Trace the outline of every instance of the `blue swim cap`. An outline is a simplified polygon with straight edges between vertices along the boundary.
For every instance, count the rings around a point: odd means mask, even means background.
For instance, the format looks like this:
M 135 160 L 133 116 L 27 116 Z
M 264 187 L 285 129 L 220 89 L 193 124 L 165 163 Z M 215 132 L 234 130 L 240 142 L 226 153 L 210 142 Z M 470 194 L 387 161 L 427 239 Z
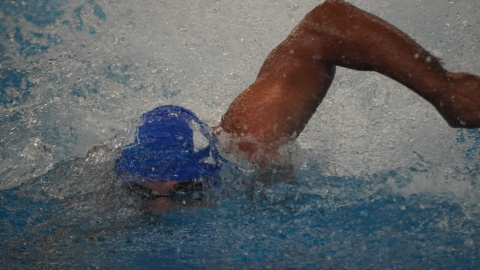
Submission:
M 134 142 L 126 146 L 122 152 L 122 156 L 116 160 L 116 173 L 125 182 L 153 182 L 199 180 L 218 180 L 223 158 L 219 154 L 216 148 L 218 141 L 212 129 L 207 125 L 201 122 L 191 111 L 181 107 L 172 105 L 158 107 L 142 115 L 140 119 L 144 122 L 138 128 Z

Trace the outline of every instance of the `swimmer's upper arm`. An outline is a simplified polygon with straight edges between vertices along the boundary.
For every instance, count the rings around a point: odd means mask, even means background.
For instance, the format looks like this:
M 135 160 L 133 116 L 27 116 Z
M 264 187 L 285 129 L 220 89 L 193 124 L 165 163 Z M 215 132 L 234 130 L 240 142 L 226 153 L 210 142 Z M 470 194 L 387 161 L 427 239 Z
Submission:
M 335 67 L 325 63 L 317 56 L 320 49 L 316 33 L 312 31 L 308 21 L 304 20 L 295 28 L 291 34 L 268 55 L 261 68 L 255 82 L 235 99 L 222 119 L 221 125 L 226 132 L 237 134 L 250 134 L 254 137 L 271 142 L 293 136 L 298 136 L 322 100 L 334 77 Z
M 237 145 L 247 158 L 253 161 L 257 158 L 252 156 L 259 152 L 263 155 L 268 152 L 267 158 L 275 159 L 277 148 L 284 144 L 288 139 L 296 137 L 301 133 L 323 98 L 333 78 L 335 70 L 334 66 L 327 65 L 304 52 L 301 43 L 295 42 L 291 43 L 288 39 L 273 50 L 265 61 L 255 82 L 239 95 L 232 103 L 226 113 L 222 118 L 221 126 L 223 130 L 237 138 Z M 253 138 L 256 143 L 251 143 Z

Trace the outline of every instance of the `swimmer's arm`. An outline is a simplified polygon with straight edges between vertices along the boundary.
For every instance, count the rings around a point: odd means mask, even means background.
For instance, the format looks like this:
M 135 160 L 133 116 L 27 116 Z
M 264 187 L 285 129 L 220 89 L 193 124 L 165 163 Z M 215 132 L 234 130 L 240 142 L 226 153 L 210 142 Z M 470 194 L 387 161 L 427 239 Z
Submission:
M 452 127 L 475 128 L 480 127 L 480 76 L 464 73 L 451 73 L 444 69 L 438 59 L 432 55 L 406 34 L 394 26 L 374 15 L 361 10 L 341 0 L 328 0 L 308 14 L 304 20 L 305 28 L 311 29 L 322 41 L 318 47 L 316 56 L 322 58 L 322 62 L 358 70 L 376 71 L 397 81 L 412 90 L 431 103 Z
M 389 23 L 377 17 L 340 0 L 327 0 L 309 13 L 286 39 L 272 51 L 265 61 L 255 82 L 235 99 L 223 117 L 220 125 L 225 132 L 237 138 L 237 146 L 247 159 L 258 162 L 267 162 L 278 158 L 278 148 L 291 138 L 297 137 L 302 131 L 325 95 L 333 79 L 336 65 L 358 70 L 375 71 L 394 79 L 417 93 L 435 106 L 450 125 L 456 127 L 480 127 L 480 77 L 468 74 L 447 72 L 436 58 L 431 55 L 410 37 Z

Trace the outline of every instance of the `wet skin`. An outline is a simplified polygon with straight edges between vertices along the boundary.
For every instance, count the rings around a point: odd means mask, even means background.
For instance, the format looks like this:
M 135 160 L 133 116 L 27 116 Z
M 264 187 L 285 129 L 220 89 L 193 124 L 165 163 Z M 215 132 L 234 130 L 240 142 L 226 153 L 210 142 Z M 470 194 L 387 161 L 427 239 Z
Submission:
M 399 82 L 431 103 L 451 127 L 476 128 L 480 126 L 480 76 L 463 73 L 451 73 L 444 69 L 438 60 L 406 34 L 387 22 L 350 4 L 340 0 L 327 0 L 308 13 L 288 37 L 269 54 L 260 70 L 256 81 L 251 85 L 234 100 L 223 117 L 219 127 L 233 138 L 232 142 L 242 155 L 251 161 L 265 166 L 278 159 L 278 150 L 286 141 L 296 138 L 302 131 L 324 97 L 334 78 L 336 66 L 365 71 L 375 71 Z M 253 142 L 246 137 L 254 137 Z
M 341 0 L 327 0 L 308 13 L 287 38 L 268 55 L 255 81 L 232 102 L 216 130 L 217 134 L 228 137 L 227 150 L 237 153 L 261 168 L 265 168 L 279 160 L 279 148 L 289 141 L 298 137 L 322 101 L 334 78 L 336 66 L 365 71 L 375 71 L 399 82 L 432 104 L 451 127 L 476 128 L 480 127 L 480 76 L 464 73 L 452 73 L 444 69 L 437 58 L 432 55 L 406 34 L 387 22 L 377 17 Z M 161 191 L 167 190 L 175 183 L 164 182 L 160 183 L 144 183 L 148 187 Z

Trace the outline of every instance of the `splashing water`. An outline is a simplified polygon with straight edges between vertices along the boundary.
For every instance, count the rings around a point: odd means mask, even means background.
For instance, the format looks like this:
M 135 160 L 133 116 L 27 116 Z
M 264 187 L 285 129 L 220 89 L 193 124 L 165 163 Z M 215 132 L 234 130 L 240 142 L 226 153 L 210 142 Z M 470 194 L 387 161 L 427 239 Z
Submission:
M 228 163 L 224 171 L 222 187 L 208 193 L 205 205 L 162 213 L 146 213 L 141 209 L 142 201 L 118 185 L 112 171 L 119 150 L 132 135 L 139 115 L 159 105 L 175 104 L 187 107 L 214 126 L 235 96 L 252 82 L 264 58 L 318 2 L 309 0 L 296 4 L 286 1 L 231 2 L 211 0 L 187 4 L 176 1 L 71 1 L 67 0 L 9 1 L 0 2 L 0 196 L 3 206 L 0 212 L 0 264 L 10 269 L 22 268 L 28 265 L 39 268 L 167 268 L 171 269 L 210 268 L 298 268 L 353 269 L 363 268 L 440 269 L 476 269 L 479 265 L 480 238 L 478 149 L 480 134 L 477 130 L 457 130 L 449 128 L 430 105 L 401 86 L 378 75 L 340 69 L 327 97 L 293 148 L 294 174 L 276 183 L 254 181 L 257 173 L 240 171 Z M 395 24 L 444 61 L 448 70 L 479 73 L 480 38 L 480 5 L 475 1 L 381 1 L 352 1 L 350 2 Z

